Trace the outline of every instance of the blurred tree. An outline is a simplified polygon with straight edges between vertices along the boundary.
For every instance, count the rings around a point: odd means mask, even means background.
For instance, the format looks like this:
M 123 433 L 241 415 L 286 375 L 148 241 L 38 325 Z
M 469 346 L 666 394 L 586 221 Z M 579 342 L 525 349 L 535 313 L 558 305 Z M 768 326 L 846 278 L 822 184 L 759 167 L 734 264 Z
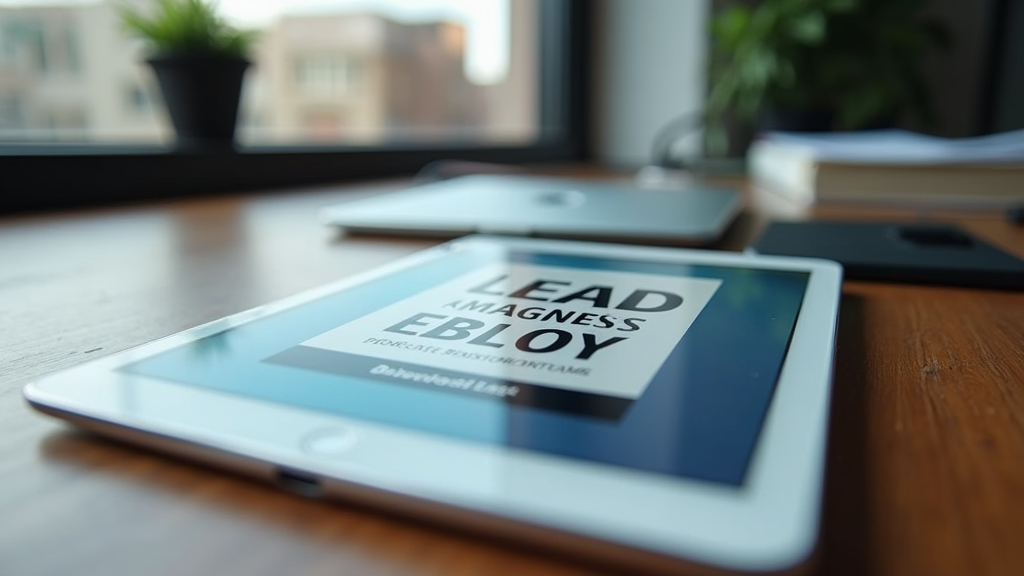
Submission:
M 934 121 L 931 99 L 920 71 L 921 58 L 930 50 L 948 45 L 948 34 L 940 23 L 919 17 L 924 0 L 764 0 L 746 4 L 734 4 L 717 11 L 711 22 L 710 90 L 706 112 L 708 151 L 720 155 L 728 145 L 724 121 L 729 116 L 764 129 L 830 130 L 869 128 L 891 123 L 901 113 L 910 111 L 924 126 Z

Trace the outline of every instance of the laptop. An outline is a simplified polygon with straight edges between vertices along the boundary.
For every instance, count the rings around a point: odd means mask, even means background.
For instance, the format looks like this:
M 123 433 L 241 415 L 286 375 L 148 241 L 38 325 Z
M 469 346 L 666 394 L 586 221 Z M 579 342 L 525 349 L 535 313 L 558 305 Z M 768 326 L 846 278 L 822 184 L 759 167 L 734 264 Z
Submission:
M 741 200 L 738 190 L 696 186 L 679 189 L 647 189 L 629 185 L 512 175 L 467 175 L 418 186 L 394 193 L 332 205 L 323 209 L 321 215 L 325 222 L 354 234 L 378 234 L 451 238 L 474 233 L 688 246 L 710 245 L 719 240 L 739 211 Z

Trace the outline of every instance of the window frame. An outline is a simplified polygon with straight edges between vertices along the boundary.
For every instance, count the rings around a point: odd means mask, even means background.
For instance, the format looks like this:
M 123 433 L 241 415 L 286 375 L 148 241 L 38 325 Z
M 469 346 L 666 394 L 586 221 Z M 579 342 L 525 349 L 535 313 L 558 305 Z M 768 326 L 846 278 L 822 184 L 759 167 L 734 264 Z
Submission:
M 513 164 L 560 163 L 584 160 L 590 156 L 588 126 L 590 103 L 588 96 L 589 41 L 591 10 L 587 0 L 538 0 L 539 15 L 540 131 L 537 141 L 523 146 L 492 146 L 473 143 L 399 144 L 388 146 L 250 146 L 236 151 L 184 152 L 157 145 L 66 144 L 0 144 L 0 210 L 0 214 L 116 203 L 127 203 L 246 190 L 260 190 L 413 174 L 430 162 L 449 159 Z

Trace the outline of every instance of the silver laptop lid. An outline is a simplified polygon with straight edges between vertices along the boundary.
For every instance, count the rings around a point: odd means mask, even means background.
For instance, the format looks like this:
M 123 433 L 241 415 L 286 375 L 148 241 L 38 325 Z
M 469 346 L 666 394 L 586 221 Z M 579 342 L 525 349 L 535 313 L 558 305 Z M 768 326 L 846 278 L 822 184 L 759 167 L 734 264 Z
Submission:
M 704 245 L 717 240 L 737 214 L 741 197 L 736 190 L 698 187 L 674 190 L 653 190 L 624 185 L 560 179 L 516 176 L 471 175 L 419 186 L 395 193 L 329 206 L 321 212 L 325 222 L 353 232 L 450 237 L 473 233 L 481 233 L 687 245 Z

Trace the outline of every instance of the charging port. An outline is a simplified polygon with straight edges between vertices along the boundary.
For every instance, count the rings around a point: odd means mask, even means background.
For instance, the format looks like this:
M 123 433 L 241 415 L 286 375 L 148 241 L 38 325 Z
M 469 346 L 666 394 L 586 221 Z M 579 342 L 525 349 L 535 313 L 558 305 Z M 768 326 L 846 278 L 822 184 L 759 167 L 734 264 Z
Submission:
M 310 498 L 318 498 L 322 496 L 324 492 L 323 488 L 318 478 L 310 474 L 294 470 L 278 468 L 275 477 L 275 483 L 280 487 L 288 491 L 298 495 Z

